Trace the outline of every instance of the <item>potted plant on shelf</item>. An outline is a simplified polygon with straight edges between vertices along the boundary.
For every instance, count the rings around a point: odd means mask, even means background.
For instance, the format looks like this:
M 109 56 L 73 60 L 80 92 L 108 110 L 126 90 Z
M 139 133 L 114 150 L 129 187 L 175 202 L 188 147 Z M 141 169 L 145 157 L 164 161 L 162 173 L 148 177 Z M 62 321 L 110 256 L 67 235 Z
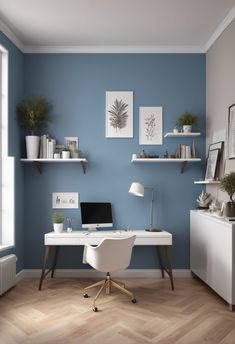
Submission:
M 235 172 L 230 172 L 230 173 L 224 176 L 224 178 L 222 178 L 220 187 L 222 191 L 225 191 L 229 195 L 230 201 L 226 203 L 224 211 L 224 215 L 227 217 L 235 217 L 235 202 L 234 198 L 235 190 Z
M 188 112 L 184 112 L 177 120 L 176 123 L 177 127 L 181 127 L 183 128 L 183 132 L 188 133 L 192 131 L 192 125 L 196 125 L 198 122 L 198 117 L 193 115 L 192 114 Z
M 50 120 L 49 113 L 51 109 L 51 104 L 46 101 L 43 97 L 38 96 L 34 96 L 23 101 L 17 106 L 16 110 L 17 114 L 17 118 L 20 125 L 28 131 L 30 135 L 26 136 L 26 150 L 28 159 L 34 159 L 38 158 L 40 138 L 35 135 L 39 130 L 45 128 Z
M 52 221 L 55 233 L 56 232 L 62 232 L 63 230 L 64 218 L 64 214 L 60 212 L 56 212 L 52 214 Z

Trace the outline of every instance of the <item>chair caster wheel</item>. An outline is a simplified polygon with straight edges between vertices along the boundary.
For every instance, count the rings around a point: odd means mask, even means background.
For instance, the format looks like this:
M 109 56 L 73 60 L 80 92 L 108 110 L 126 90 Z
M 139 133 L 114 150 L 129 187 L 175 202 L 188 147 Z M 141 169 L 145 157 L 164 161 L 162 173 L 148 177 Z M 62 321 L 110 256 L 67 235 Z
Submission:
M 138 301 L 135 299 L 130 300 L 133 302 L 131 303 L 136 303 Z
M 89 297 L 88 294 L 83 294 L 84 299 L 85 298 L 88 298 Z
M 93 311 L 96 312 L 98 311 L 98 308 L 97 307 L 93 307 Z

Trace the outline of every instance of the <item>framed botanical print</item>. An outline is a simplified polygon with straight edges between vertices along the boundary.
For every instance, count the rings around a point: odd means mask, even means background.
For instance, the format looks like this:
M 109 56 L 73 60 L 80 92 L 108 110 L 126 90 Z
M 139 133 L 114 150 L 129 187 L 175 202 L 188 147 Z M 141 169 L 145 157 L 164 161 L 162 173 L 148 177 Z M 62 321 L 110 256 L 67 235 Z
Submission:
M 107 91 L 106 94 L 106 138 L 129 138 L 133 137 L 133 92 L 129 91 L 118 92 L 116 91 Z
M 139 144 L 142 145 L 162 145 L 163 142 L 162 137 L 162 108 L 161 106 L 159 107 L 140 107 L 139 110 Z

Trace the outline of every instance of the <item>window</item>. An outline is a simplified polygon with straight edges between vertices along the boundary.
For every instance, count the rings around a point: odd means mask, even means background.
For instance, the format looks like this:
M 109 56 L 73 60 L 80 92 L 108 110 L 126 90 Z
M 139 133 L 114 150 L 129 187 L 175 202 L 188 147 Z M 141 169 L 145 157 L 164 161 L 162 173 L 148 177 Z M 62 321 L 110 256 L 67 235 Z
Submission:
M 1 182 L 0 191 L 0 208 L 1 212 L 0 225 L 0 251 L 10 247 L 14 245 L 15 234 L 14 221 L 15 214 L 14 209 L 14 201 L 15 197 L 14 192 L 14 157 L 9 157 L 8 154 L 8 51 L 4 47 L 0 45 L 0 115 L 0 119 L 1 123 L 0 132 L 0 178 Z

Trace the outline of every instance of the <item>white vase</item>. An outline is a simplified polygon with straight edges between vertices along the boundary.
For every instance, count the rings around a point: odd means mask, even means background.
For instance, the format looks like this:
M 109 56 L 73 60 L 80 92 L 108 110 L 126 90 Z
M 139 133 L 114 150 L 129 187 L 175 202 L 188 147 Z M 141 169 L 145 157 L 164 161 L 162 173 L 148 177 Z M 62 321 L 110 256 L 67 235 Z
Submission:
M 63 232 L 63 223 L 53 223 L 54 231 L 58 233 L 59 233 Z
M 26 136 L 26 146 L 27 158 L 30 159 L 37 159 L 39 154 L 39 146 L 40 140 L 39 136 Z
M 183 131 L 184 133 L 188 133 L 192 132 L 192 125 L 183 125 Z

